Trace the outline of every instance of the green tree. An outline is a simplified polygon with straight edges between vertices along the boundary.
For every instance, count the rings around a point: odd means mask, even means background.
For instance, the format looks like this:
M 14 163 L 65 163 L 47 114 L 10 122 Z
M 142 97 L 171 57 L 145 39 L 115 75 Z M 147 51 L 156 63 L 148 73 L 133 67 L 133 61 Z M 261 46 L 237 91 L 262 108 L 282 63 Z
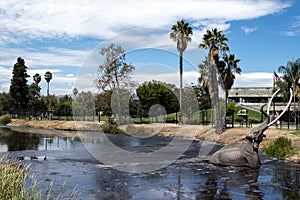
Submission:
M 192 29 L 189 25 L 189 23 L 187 23 L 183 20 L 179 20 L 181 21 L 177 21 L 177 24 L 173 25 L 171 29 L 172 31 L 170 34 L 170 38 L 174 40 L 177 44 L 177 49 L 179 52 L 179 58 L 180 84 L 179 99 L 180 109 L 180 113 L 182 113 L 182 93 L 183 83 L 182 79 L 183 69 L 183 52 L 186 50 L 188 42 L 192 41 L 191 40 L 191 36 L 193 33 Z M 181 117 L 181 125 L 183 121 L 183 117 Z
M 100 111 L 105 115 L 110 116 L 112 112 L 111 109 L 111 98 L 112 92 L 110 91 L 104 91 L 106 92 L 101 92 L 101 93 L 95 96 L 95 108 L 97 112 L 101 112 Z
M 110 44 L 109 46 L 100 50 L 100 54 L 105 57 L 104 58 L 104 63 L 100 64 L 98 69 L 99 75 L 97 80 L 97 85 L 100 90 L 103 91 L 119 89 L 131 89 L 131 88 L 134 84 L 131 80 L 130 74 L 136 69 L 133 65 L 126 63 L 126 55 L 125 51 L 120 45 Z
M 196 86 L 192 86 L 188 85 L 183 88 L 183 102 L 185 102 L 183 105 L 183 111 L 184 115 L 188 118 L 188 122 L 192 123 L 191 122 L 193 121 L 193 117 L 195 113 L 199 111 L 199 94 L 197 94 L 197 90 L 198 91 Z
M 36 73 L 33 77 L 34 82 L 37 86 L 40 82 L 41 80 L 41 78 L 40 74 Z
M 3 92 L 4 93 L 0 93 L 0 115 L 8 113 L 12 111 L 12 107 L 11 102 L 12 102 L 12 98 L 10 94 L 11 93 L 7 93 Z
M 110 44 L 109 46 L 100 50 L 100 54 L 104 57 L 104 63 L 100 64 L 98 69 L 99 75 L 97 80 L 96 80 L 99 90 L 103 92 L 109 91 L 112 91 L 112 94 L 115 99 L 110 102 L 117 104 L 114 110 L 113 114 L 117 114 L 118 116 L 119 123 L 122 123 L 122 116 L 121 111 L 122 107 L 121 103 L 126 103 L 120 100 L 128 94 L 135 84 L 131 79 L 130 74 L 135 70 L 134 66 L 126 62 L 126 54 L 124 49 L 120 45 Z
M 58 103 L 58 98 L 54 95 L 47 95 L 49 96 L 44 96 L 42 97 L 43 107 L 44 112 L 45 110 L 44 114 L 48 113 L 48 117 L 52 117 L 50 115 L 51 113 L 56 111 Z
M 41 89 L 38 84 L 39 84 L 41 80 L 41 77 L 38 73 L 33 76 L 33 82 L 29 87 L 29 100 L 28 107 L 29 105 L 30 114 L 36 117 L 37 117 L 38 113 L 38 112 L 42 110 L 43 104 L 40 97 L 40 91 Z
M 77 114 L 83 116 L 83 120 L 86 120 L 86 116 L 92 116 L 94 121 L 95 111 L 95 99 L 94 95 L 90 92 L 81 92 L 80 94 L 79 92 L 75 105 L 75 109 L 77 109 Z
M 40 91 L 41 89 L 38 84 L 39 84 L 41 80 L 41 76 L 37 73 L 33 76 L 33 82 L 30 86 L 29 92 L 30 96 L 30 99 L 35 98 L 40 98 Z
M 192 86 L 194 90 L 197 100 L 198 98 L 199 109 L 202 110 L 206 110 L 212 107 L 211 106 L 211 105 L 209 96 L 207 91 L 206 90 L 207 86 L 203 85 L 200 84 L 202 82 L 198 82 L 200 83 L 196 85 Z
M 221 71 L 221 73 L 223 80 L 224 85 L 226 93 L 226 100 L 227 102 L 228 94 L 229 90 L 230 90 L 234 83 L 236 73 L 239 74 L 241 73 L 241 69 L 242 68 L 238 67 L 238 62 L 240 62 L 240 59 L 236 58 L 234 54 L 228 54 L 230 55 L 225 54 L 223 57 L 224 63 L 226 64 L 224 70 Z
M 289 61 L 286 66 L 282 66 L 278 67 L 278 72 L 283 74 L 282 79 L 283 81 L 277 84 L 282 90 L 284 92 L 284 96 L 287 97 L 289 96 L 289 88 L 293 88 L 293 93 L 294 99 L 295 101 L 296 94 L 300 95 L 300 86 L 299 82 L 300 76 L 300 58 L 296 59 L 298 60 L 293 61 Z
M 22 113 L 22 109 L 27 109 L 29 98 L 28 94 L 29 90 L 29 87 L 27 83 L 27 78 L 30 77 L 27 73 L 27 68 L 25 65 L 25 60 L 20 57 L 19 57 L 16 64 L 14 65 L 13 72 L 12 71 L 13 76 L 11 80 L 10 90 L 9 92 L 13 100 L 13 107 L 16 108 Z
M 49 84 L 53 77 L 52 73 L 49 71 L 47 71 L 44 75 L 44 77 L 47 83 L 47 97 L 49 94 Z
M 278 86 L 281 90 L 283 94 L 283 98 L 287 100 L 289 98 L 290 94 L 289 93 L 291 87 L 293 90 L 293 102 L 294 100 L 293 112 L 297 112 L 298 108 L 298 106 L 296 104 L 296 96 L 299 96 L 300 92 L 300 86 L 299 82 L 300 76 L 300 58 L 296 59 L 298 60 L 293 61 L 289 61 L 286 66 L 282 66 L 278 67 L 278 71 L 283 74 L 281 81 L 277 82 L 277 88 Z M 296 116 L 295 120 L 295 124 L 298 124 L 298 119 Z M 296 128 L 297 130 L 297 125 Z
M 144 113 L 145 116 L 149 116 L 145 113 L 148 113 L 153 106 L 157 105 L 161 105 L 165 110 L 167 114 L 171 113 L 178 112 L 179 108 L 179 104 L 177 98 L 175 94 L 177 91 L 175 85 L 162 82 L 154 80 L 153 80 L 149 82 L 145 82 L 136 89 L 137 96 L 139 97 L 139 103 L 140 113 Z
M 66 116 L 68 120 L 68 116 L 71 116 L 72 114 L 72 98 L 70 96 L 66 95 L 63 95 L 65 96 L 59 98 L 58 101 L 58 105 L 56 107 L 54 114 L 60 116 Z
M 199 73 L 200 75 L 198 79 L 199 86 L 202 90 L 206 92 L 207 95 L 209 95 L 208 82 L 209 77 L 207 57 L 206 60 L 203 61 L 203 63 L 198 65 L 199 69 Z
M 210 107 L 211 109 L 211 103 L 209 91 L 208 86 L 208 67 L 207 58 L 203 63 L 198 66 L 200 75 L 198 79 L 198 89 L 196 89 L 196 94 L 198 98 L 199 104 L 199 108 L 201 111 L 204 110 L 204 113 L 202 113 L 202 120 L 205 124 L 207 121 L 207 111 Z
M 234 127 L 234 115 L 236 107 L 236 103 L 234 102 L 229 102 L 227 106 L 226 116 L 229 117 L 231 117 L 230 121 L 231 120 L 232 127 Z M 228 120 L 229 122 L 229 119 Z
M 207 60 L 207 69 L 208 87 L 212 105 L 213 107 L 214 119 L 216 130 L 218 134 L 222 133 L 225 126 L 226 106 L 225 97 L 222 101 L 220 100 L 222 95 L 219 91 L 220 91 L 219 87 L 222 87 L 222 89 L 225 89 L 223 83 L 222 77 L 219 73 L 219 64 L 220 66 L 219 57 L 219 51 L 225 52 L 229 50 L 227 43 L 228 40 L 222 32 L 215 28 L 211 30 L 207 30 L 206 34 L 204 34 L 202 43 L 199 46 L 200 48 L 205 49 L 209 49 Z

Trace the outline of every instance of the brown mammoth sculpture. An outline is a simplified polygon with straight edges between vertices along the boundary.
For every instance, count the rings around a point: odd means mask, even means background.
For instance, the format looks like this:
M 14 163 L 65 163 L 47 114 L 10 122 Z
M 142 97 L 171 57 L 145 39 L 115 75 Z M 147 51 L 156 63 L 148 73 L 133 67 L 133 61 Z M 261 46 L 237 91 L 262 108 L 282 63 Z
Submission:
M 283 111 L 277 118 L 270 122 L 270 118 L 269 111 L 271 103 L 274 97 L 279 91 L 278 89 L 272 96 L 268 104 L 267 112 L 263 111 L 264 106 L 261 107 L 261 111 L 266 117 L 265 121 L 261 124 L 252 129 L 250 133 L 246 137 L 244 141 L 240 142 L 236 142 L 225 146 L 210 156 L 207 161 L 213 164 L 225 166 L 244 166 L 254 168 L 260 168 L 260 161 L 258 153 L 259 144 L 262 142 L 264 137 L 265 137 L 264 132 L 266 130 L 273 124 L 285 113 L 287 109 L 290 105 L 292 98 L 292 90 L 290 89 L 291 96 L 288 103 L 286 107 Z

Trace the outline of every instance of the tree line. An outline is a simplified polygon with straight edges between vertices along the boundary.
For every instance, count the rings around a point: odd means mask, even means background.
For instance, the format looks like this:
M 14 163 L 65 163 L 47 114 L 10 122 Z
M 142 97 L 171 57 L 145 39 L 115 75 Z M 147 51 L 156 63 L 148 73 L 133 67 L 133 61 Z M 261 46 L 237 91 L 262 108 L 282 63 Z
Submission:
M 203 63 L 199 65 L 199 73 L 200 71 L 199 83 L 195 86 L 190 88 L 198 102 L 196 106 L 205 107 L 209 106 L 207 96 L 210 96 L 210 101 L 218 99 L 211 104 L 213 107 L 215 116 L 214 117 L 215 121 L 222 121 L 221 127 L 225 124 L 226 104 L 226 98 L 223 102 L 219 102 L 221 95 L 218 87 L 221 85 L 228 95 L 228 91 L 232 86 L 235 79 L 235 73 L 241 74 L 241 70 L 238 66 L 239 59 L 233 54 L 228 54 L 229 50 L 227 43 L 228 40 L 222 32 L 215 28 L 211 30 L 207 30 L 202 39 L 202 43 L 198 46 L 203 49 L 210 49 L 207 58 Z M 188 101 L 184 101 L 184 91 L 182 80 L 183 72 L 183 54 L 187 47 L 193 33 L 192 27 L 183 20 L 179 20 L 176 24 L 171 27 L 170 39 L 177 43 L 177 49 L 179 53 L 179 62 L 180 82 L 178 91 L 172 87 L 165 87 L 166 83 L 157 83 L 165 88 L 160 90 L 163 94 L 166 88 L 176 93 L 179 93 L 175 101 L 171 94 L 165 101 L 163 98 L 155 102 L 150 93 L 146 92 L 145 86 L 150 88 L 155 86 L 155 82 L 145 83 L 140 86 L 136 91 L 140 101 L 139 109 L 146 110 L 151 108 L 151 105 L 158 104 L 166 108 L 167 114 L 169 110 L 178 112 L 180 121 L 182 124 L 184 117 L 191 118 L 192 112 L 196 110 L 191 105 L 187 105 Z M 104 62 L 99 66 L 98 70 L 100 75 L 97 80 L 97 85 L 100 91 L 104 92 L 111 91 L 116 91 L 117 102 L 120 104 L 115 107 L 122 107 L 120 99 L 123 95 L 124 90 L 130 90 L 134 84 L 130 79 L 130 75 L 136 68 L 132 65 L 125 62 L 125 50 L 119 45 L 112 44 L 105 48 L 101 49 L 100 54 L 105 57 Z M 220 119 L 220 115 L 221 106 L 224 110 L 223 115 L 224 119 Z M 121 110 L 115 110 L 115 113 L 121 116 Z M 185 92 L 189 91 L 186 85 Z M 221 78 L 217 79 L 220 73 Z
M 48 85 L 47 92 L 47 96 L 41 96 L 39 84 L 42 77 L 38 74 L 33 75 L 33 83 L 29 86 L 26 79 L 29 78 L 25 62 L 22 58 L 18 58 L 13 70 L 13 75 L 9 93 L 4 93 L 0 94 L 0 110 L 14 114 L 19 114 L 26 113 L 33 116 L 37 116 L 46 112 L 51 112 L 57 115 L 64 115 L 69 116 L 73 114 L 77 116 L 85 116 L 98 114 L 100 112 L 105 115 L 114 115 L 119 117 L 119 121 L 123 120 L 120 116 L 129 115 L 143 117 L 147 117 L 152 106 L 157 104 L 162 106 L 167 114 L 172 113 L 177 113 L 184 116 L 179 117 L 182 124 L 184 117 L 191 121 L 194 112 L 212 107 L 215 121 L 219 122 L 217 132 L 220 133 L 224 126 L 228 92 L 234 84 L 235 78 L 235 74 L 240 74 L 242 70 L 238 65 L 240 59 L 236 55 L 229 52 L 228 39 L 223 32 L 215 28 L 209 30 L 205 33 L 199 46 L 202 49 L 208 49 L 208 53 L 206 59 L 200 62 L 198 84 L 183 86 L 182 82 L 183 70 L 183 53 L 187 48 L 193 33 L 192 27 L 183 20 L 179 20 L 176 24 L 171 27 L 170 39 L 175 40 L 179 54 L 179 62 L 180 82 L 179 89 L 174 85 L 154 80 L 142 83 L 139 87 L 131 78 L 131 74 L 136 70 L 134 65 L 127 63 L 125 50 L 119 45 L 115 44 L 111 44 L 101 49 L 99 53 L 104 57 L 104 61 L 98 65 L 98 76 L 96 81 L 96 86 L 99 90 L 99 94 L 95 95 L 89 92 L 79 92 L 75 87 L 73 90 L 73 97 L 66 95 L 61 97 L 57 97 L 49 94 L 49 85 L 52 78 L 52 73 L 46 72 L 44 77 Z M 299 85 L 299 68 L 299 59 L 294 62 L 289 62 L 286 67 L 282 66 L 278 68 L 279 72 L 283 73 L 282 81 L 275 86 L 285 88 L 292 86 L 295 92 Z M 197 101 L 197 105 L 188 105 L 188 101 L 183 98 L 193 97 Z M 225 92 L 225 100 L 220 101 L 221 94 L 219 92 L 220 85 Z M 133 93 L 136 93 L 137 98 L 133 98 Z M 157 109 L 157 113 L 161 112 Z
M 22 58 L 18 58 L 13 70 L 13 76 L 11 83 L 9 94 L 5 93 L 1 94 L 1 98 L 6 99 L 12 98 L 10 101 L 2 101 L 0 109 L 12 113 L 22 115 L 22 113 L 27 113 L 34 116 L 47 112 L 58 112 L 55 110 L 73 110 L 78 113 L 84 107 L 78 100 L 71 108 L 65 109 L 53 109 L 60 103 L 66 107 L 71 107 L 62 102 L 71 101 L 66 98 L 61 99 L 49 94 L 49 84 L 53 74 L 46 72 L 45 79 L 48 83 L 47 96 L 41 96 L 39 84 L 41 77 L 37 73 L 33 78 L 34 82 L 30 85 L 26 84 L 28 76 L 25 62 Z M 187 115 L 190 120 L 193 108 L 183 104 L 183 87 L 182 83 L 183 63 L 183 53 L 187 48 L 188 43 L 191 41 L 192 29 L 184 20 L 181 20 L 171 27 L 170 38 L 174 40 L 177 44 L 177 49 L 179 52 L 180 83 L 179 90 L 173 85 L 153 81 L 142 84 L 136 91 L 139 101 L 138 106 L 133 104 L 129 106 L 130 113 L 138 111 L 138 115 L 146 116 L 147 111 L 152 103 L 163 105 L 168 113 L 174 112 L 183 113 L 183 109 L 188 111 Z M 104 62 L 98 66 L 99 76 L 96 82 L 101 96 L 94 99 L 101 101 L 103 105 L 96 109 L 109 110 L 113 114 L 121 116 L 121 110 L 112 111 L 111 106 L 107 101 L 108 97 L 116 93 L 117 100 L 115 102 L 119 105 L 113 106 L 119 109 L 121 101 L 122 91 L 136 87 L 136 83 L 132 81 L 130 75 L 136 68 L 132 65 L 127 63 L 125 50 L 119 45 L 112 44 L 107 47 L 100 50 L 100 54 L 105 57 Z M 241 71 L 237 64 L 240 60 L 235 58 L 234 54 L 228 55 L 224 53 L 229 50 L 226 41 L 229 41 L 222 32 L 215 29 L 207 31 L 203 38 L 203 42 L 198 46 L 204 49 L 208 48 L 211 50 L 207 57 L 212 57 L 222 75 L 224 82 L 228 89 L 232 86 L 234 79 L 234 73 L 240 73 Z M 213 84 L 210 84 L 208 80 L 211 75 L 208 69 L 211 68 L 207 59 L 199 67 L 201 75 L 199 78 L 199 83 L 195 86 L 185 86 L 185 91 L 193 91 L 198 102 L 198 106 L 207 108 L 209 105 L 207 97 L 210 94 L 215 94 Z M 219 48 L 224 52 L 223 57 L 223 61 L 220 61 L 218 52 Z M 149 92 L 159 85 L 161 89 Z M 176 92 L 179 93 L 178 101 L 176 97 Z M 160 97 L 155 99 L 154 95 Z M 150 97 L 149 94 L 155 94 Z M 213 106 L 218 104 L 214 102 Z M 182 120 L 183 116 L 178 119 Z M 7 106 L 6 102 L 10 102 Z
M 27 72 L 27 67 L 25 64 L 25 60 L 19 57 L 13 67 L 12 76 L 12 80 L 11 78 L 9 92 L 7 93 L 4 92 L 0 94 L 0 112 L 4 112 L 12 114 L 16 116 L 29 115 L 37 116 L 39 112 L 40 113 L 44 112 L 48 112 L 48 107 L 51 105 L 50 102 L 51 97 L 49 95 L 49 84 L 52 79 L 52 74 L 49 70 L 44 74 L 44 78 L 48 85 L 47 93 L 47 97 L 41 96 L 41 89 L 39 85 L 42 79 L 41 75 L 37 72 L 33 77 L 33 82 L 29 85 L 27 79 L 30 77 Z

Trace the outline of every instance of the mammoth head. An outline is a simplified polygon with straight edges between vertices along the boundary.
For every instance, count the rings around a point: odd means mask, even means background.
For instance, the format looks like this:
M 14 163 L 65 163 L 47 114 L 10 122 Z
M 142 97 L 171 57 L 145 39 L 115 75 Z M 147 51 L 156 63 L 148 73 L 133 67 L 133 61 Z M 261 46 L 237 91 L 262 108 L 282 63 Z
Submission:
M 266 118 L 264 122 L 256 127 L 254 127 L 251 131 L 246 137 L 252 144 L 253 148 L 256 150 L 258 149 L 259 145 L 263 140 L 264 137 L 266 137 L 264 133 L 264 131 L 268 129 L 271 125 L 277 122 L 280 118 L 286 111 L 290 105 L 292 100 L 292 89 L 290 89 L 290 97 L 289 101 L 287 105 L 281 114 L 274 119 L 274 120 L 270 122 L 270 117 L 269 113 L 271 104 L 273 99 L 275 96 L 280 90 L 279 88 L 272 96 L 269 102 L 268 103 L 267 112 L 265 112 L 263 108 L 264 108 L 265 105 L 262 106 L 260 110 L 263 113 Z

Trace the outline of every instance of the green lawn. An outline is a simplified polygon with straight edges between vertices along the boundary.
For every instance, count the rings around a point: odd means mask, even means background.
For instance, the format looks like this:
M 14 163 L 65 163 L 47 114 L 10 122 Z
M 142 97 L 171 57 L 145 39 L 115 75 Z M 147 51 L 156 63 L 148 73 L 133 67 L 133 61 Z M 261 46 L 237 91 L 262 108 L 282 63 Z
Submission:
M 206 114 L 206 122 L 207 124 L 211 123 L 212 117 L 212 109 L 207 109 L 206 111 L 204 110 L 198 111 L 193 114 L 192 119 L 190 122 L 187 117 L 184 117 L 184 121 L 190 123 L 195 124 L 204 123 L 205 116 Z M 235 120 L 239 118 L 237 114 L 239 110 L 244 109 L 248 110 L 248 120 L 252 123 L 261 123 L 262 113 L 238 106 L 236 106 L 235 109 L 234 118 Z M 98 116 L 67 116 L 69 117 L 63 116 L 53 116 L 52 119 L 61 120 L 73 120 L 75 119 L 79 121 L 98 121 Z M 141 119 L 138 117 L 133 117 L 135 118 L 131 118 L 132 122 L 137 123 L 149 123 L 156 122 L 156 118 L 152 118 L 142 117 Z M 166 116 L 159 116 L 158 119 L 159 122 L 163 122 L 166 120 L 175 120 L 176 118 L 176 113 L 171 113 L 173 114 L 169 114 Z M 107 116 L 101 116 L 100 119 L 102 121 L 109 121 L 109 117 Z M 231 122 L 231 116 L 227 116 L 227 120 Z M 110 118 L 110 120 L 115 120 L 112 118 Z M 177 113 L 178 117 L 180 113 Z M 234 122 L 237 123 L 239 122 Z

